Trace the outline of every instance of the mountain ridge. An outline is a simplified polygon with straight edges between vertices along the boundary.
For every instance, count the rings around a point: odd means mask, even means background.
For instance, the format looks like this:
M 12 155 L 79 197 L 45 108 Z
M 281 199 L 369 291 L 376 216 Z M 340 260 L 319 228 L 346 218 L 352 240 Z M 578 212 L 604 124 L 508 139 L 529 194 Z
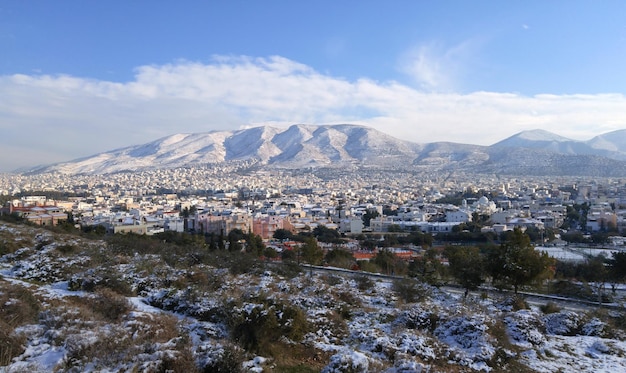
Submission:
M 192 165 L 217 164 L 240 161 L 249 161 L 265 167 L 289 168 L 362 166 L 383 168 L 394 167 L 447 171 L 459 169 L 477 173 L 491 172 L 502 173 L 530 172 L 537 175 L 554 174 L 559 175 L 626 176 L 626 129 L 603 134 L 586 141 L 572 140 L 542 129 L 523 131 L 489 146 L 444 142 L 437 142 L 421 144 L 399 139 L 366 126 L 346 124 L 326 125 L 295 124 L 287 128 L 263 126 L 231 131 L 213 131 L 198 133 L 180 133 L 171 135 L 143 144 L 120 148 L 66 162 L 34 168 L 26 173 L 60 172 L 66 174 L 103 174 L 126 171 L 138 171 L 148 169 L 186 167 Z

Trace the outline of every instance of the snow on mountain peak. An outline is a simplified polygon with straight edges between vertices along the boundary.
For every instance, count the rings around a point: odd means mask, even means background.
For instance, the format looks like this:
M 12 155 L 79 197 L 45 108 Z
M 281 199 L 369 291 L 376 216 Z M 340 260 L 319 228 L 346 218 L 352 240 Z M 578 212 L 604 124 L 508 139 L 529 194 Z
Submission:
M 569 139 L 564 137 L 542 129 L 535 129 L 521 132 L 513 137 L 515 137 L 526 140 L 535 141 L 554 141 L 559 142 L 572 141 Z

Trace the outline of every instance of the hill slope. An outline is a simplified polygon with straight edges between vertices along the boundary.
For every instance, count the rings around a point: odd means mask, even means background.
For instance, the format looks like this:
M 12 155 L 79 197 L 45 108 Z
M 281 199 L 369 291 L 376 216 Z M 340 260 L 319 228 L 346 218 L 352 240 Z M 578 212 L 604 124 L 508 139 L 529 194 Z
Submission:
M 66 174 L 99 174 L 160 168 L 171 168 L 244 161 L 264 167 L 294 168 L 325 167 L 361 167 L 396 168 L 447 172 L 457 170 L 475 173 L 495 173 L 506 174 L 620 177 L 626 175 L 626 130 L 616 131 L 598 136 L 588 141 L 571 140 L 544 130 L 523 131 L 491 146 L 483 146 L 443 142 L 419 144 L 398 139 L 368 127 L 344 124 L 340 125 L 293 125 L 288 128 L 258 127 L 243 130 L 171 135 L 142 145 L 126 147 L 67 162 L 34 169 L 30 173 L 58 172 Z

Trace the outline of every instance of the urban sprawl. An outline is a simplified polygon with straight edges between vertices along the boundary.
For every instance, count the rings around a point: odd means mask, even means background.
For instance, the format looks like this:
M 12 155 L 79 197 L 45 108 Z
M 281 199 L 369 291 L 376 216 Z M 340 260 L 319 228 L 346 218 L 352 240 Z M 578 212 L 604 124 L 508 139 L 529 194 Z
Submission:
M 560 242 L 560 234 L 573 231 L 588 236 L 598 232 L 614 232 L 614 244 L 620 244 L 618 235 L 626 230 L 626 180 L 576 177 L 523 177 L 452 174 L 442 175 L 402 171 L 317 169 L 301 170 L 243 171 L 240 166 L 208 166 L 99 175 L 74 175 L 50 174 L 30 175 L 0 174 L 0 193 L 7 202 L 2 209 L 2 214 L 16 214 L 32 223 L 40 225 L 55 225 L 71 217 L 72 222 L 83 227 L 102 227 L 109 233 L 132 233 L 148 235 L 168 231 L 223 235 L 235 229 L 258 235 L 268 243 L 279 229 L 295 233 L 312 230 L 319 226 L 336 230 L 346 237 L 368 233 L 403 232 L 418 231 L 434 235 L 458 231 L 455 227 L 481 219 L 481 231 L 499 233 L 517 228 L 541 232 L 543 242 Z M 584 205 L 586 216 L 575 224 L 564 225 L 573 207 Z M 55 192 L 56 198 L 50 197 L 50 192 Z

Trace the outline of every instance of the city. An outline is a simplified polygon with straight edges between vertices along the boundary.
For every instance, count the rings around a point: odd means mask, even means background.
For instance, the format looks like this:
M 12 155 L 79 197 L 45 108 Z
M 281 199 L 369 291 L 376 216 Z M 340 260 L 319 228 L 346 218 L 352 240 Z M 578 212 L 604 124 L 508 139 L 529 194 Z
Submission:
M 398 226 L 403 230 L 420 230 L 428 234 L 451 230 L 452 226 L 471 221 L 475 212 L 491 224 L 483 229 L 500 232 L 518 227 L 557 230 L 563 226 L 567 213 L 567 206 L 587 204 L 590 208 L 583 226 L 566 227 L 588 234 L 603 231 L 622 233 L 626 230 L 626 180 L 576 177 L 523 177 L 458 174 L 440 175 L 406 171 L 391 171 L 371 169 L 350 170 L 318 169 L 310 171 L 290 170 L 269 170 L 246 172 L 224 166 L 206 166 L 125 173 L 69 177 L 57 174 L 25 175 L 0 174 L 0 193 L 8 203 L 9 196 L 23 194 L 31 197 L 17 198 L 3 208 L 7 214 L 9 205 L 15 209 L 48 205 L 57 207 L 56 211 L 71 215 L 76 223 L 86 226 L 101 225 L 111 232 L 123 230 L 123 226 L 133 226 L 136 233 L 153 234 L 167 230 L 207 234 L 221 232 L 209 229 L 208 221 L 223 220 L 226 234 L 235 227 L 260 235 L 265 240 L 271 239 L 274 231 L 288 226 L 293 230 L 310 230 L 322 225 L 348 235 L 366 232 L 386 233 L 390 226 Z M 67 197 L 61 200 L 36 199 L 35 192 L 56 192 Z M 365 226 L 359 223 L 369 209 L 379 214 Z M 31 211 L 28 215 L 30 220 L 44 224 L 39 215 Z M 183 218 L 182 211 L 194 211 Z
M 7 335 L 14 369 L 40 367 L 129 366 L 143 365 L 148 372 L 167 363 L 181 369 L 240 371 L 242 365 L 254 371 L 281 371 L 297 365 L 315 371 L 352 365 L 361 370 L 419 371 L 436 366 L 460 366 L 477 372 L 509 369 L 552 370 L 572 365 L 569 360 L 549 355 L 563 342 L 574 356 L 591 354 L 577 362 L 582 369 L 598 366 L 593 357 L 623 351 L 613 338 L 620 338 L 619 323 L 624 292 L 609 268 L 599 272 L 597 264 L 622 251 L 626 186 L 620 179 L 552 178 L 430 173 L 376 169 L 249 170 L 247 163 L 95 175 L 1 174 L 0 195 L 4 203 L 0 224 L 0 276 L 13 285 L 5 286 L 7 310 L 17 306 L 25 316 L 34 312 L 17 292 L 29 282 L 47 284 L 32 291 L 35 296 L 64 304 L 78 294 L 91 294 L 74 307 L 83 319 L 105 318 L 89 327 L 58 319 L 67 317 L 65 306 L 49 308 L 45 323 L 57 324 L 66 346 L 61 348 L 42 331 L 29 331 L 31 343 L 23 356 L 17 344 L 19 333 Z M 167 333 L 193 336 L 194 343 L 182 342 L 168 350 L 173 361 L 159 356 L 162 346 L 131 360 L 100 343 L 70 345 L 70 340 L 94 332 L 105 343 L 119 343 L 119 336 L 104 337 L 102 328 L 116 328 L 118 334 L 131 331 L 147 344 L 155 339 L 123 323 L 129 318 L 146 330 L 167 326 Z M 533 240 L 519 246 L 543 251 L 553 257 L 539 256 L 552 267 L 518 278 L 491 268 L 494 253 L 503 252 L 520 233 Z M 166 315 L 149 321 L 134 318 L 155 312 L 182 316 L 186 321 L 176 322 Z M 513 343 L 507 361 L 493 360 L 502 343 Z M 617 313 L 593 318 L 585 316 L 595 308 Z M 561 277 L 576 272 L 594 281 L 574 281 Z M 264 317 L 271 311 L 291 315 L 285 320 Z M 510 337 L 496 337 L 499 322 L 503 322 Z M 41 360 L 57 348 L 64 358 Z M 526 358 L 521 351 L 543 354 L 541 359 Z M 528 317 L 548 329 L 532 329 Z M 526 299 L 506 294 L 519 289 Z M 360 343 L 359 349 L 346 348 L 344 343 Z M 376 354 L 383 342 L 386 347 L 384 356 Z M 485 314 L 495 306 L 497 318 Z M 573 333 L 572 343 L 560 338 Z M 622 364 L 619 357 L 608 364 Z M 439 356 L 449 356 L 444 365 Z
M 625 372 L 626 363 L 626 73 L 626 2 L 556 1 L 283 1 L 7 1 L 0 8 L 0 372 L 267 373 L 462 373 Z

